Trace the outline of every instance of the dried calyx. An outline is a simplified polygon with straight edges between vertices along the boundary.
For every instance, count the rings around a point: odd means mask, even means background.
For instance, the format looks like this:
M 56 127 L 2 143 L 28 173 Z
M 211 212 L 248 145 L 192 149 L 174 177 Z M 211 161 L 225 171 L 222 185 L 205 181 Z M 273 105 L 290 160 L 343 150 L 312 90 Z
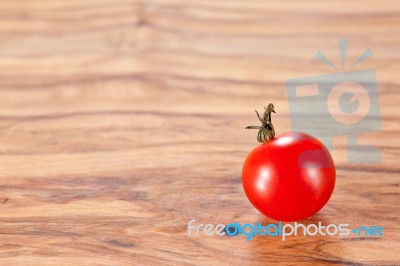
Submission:
M 262 125 L 260 126 L 249 126 L 245 128 L 247 129 L 258 129 L 259 131 L 257 136 L 257 140 L 262 143 L 265 143 L 269 141 L 275 137 L 275 131 L 271 121 L 271 112 L 276 113 L 274 109 L 274 105 L 271 103 L 265 108 L 264 106 L 264 113 L 262 119 L 256 109 L 256 112 L 257 116 L 260 121 Z

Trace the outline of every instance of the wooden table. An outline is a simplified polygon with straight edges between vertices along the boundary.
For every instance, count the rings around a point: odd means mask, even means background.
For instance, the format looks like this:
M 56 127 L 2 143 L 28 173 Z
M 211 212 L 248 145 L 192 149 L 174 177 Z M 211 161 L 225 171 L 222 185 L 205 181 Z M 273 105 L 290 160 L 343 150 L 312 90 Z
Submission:
M 228 1 L 194 0 L 115 1 L 19 0 L 0 3 L 0 265 L 155 265 L 200 264 L 205 265 L 302 264 L 400 265 L 399 138 L 400 5 L 399 1 L 272 1 Z M 192 218 L 198 223 L 277 223 L 262 215 L 251 206 L 242 189 L 241 168 L 245 157 L 257 144 L 254 131 L 243 130 L 245 126 L 257 124 L 254 110 L 273 102 L 277 111 L 274 119 L 277 135 L 292 130 L 285 84 L 289 78 L 328 74 L 346 70 L 369 47 L 374 55 L 354 69 L 376 69 L 383 126 L 381 131 L 361 133 L 360 141 L 380 148 L 382 158 L 379 164 L 349 164 L 346 159 L 346 137 L 335 137 L 333 156 L 337 169 L 336 188 L 330 201 L 317 215 L 299 222 L 321 224 L 379 225 L 384 228 L 384 236 L 292 236 L 283 241 L 277 237 L 256 237 L 249 242 L 242 236 L 188 236 L 188 223 Z M 340 67 L 339 37 L 349 38 L 345 69 L 332 69 L 314 59 L 318 49 Z

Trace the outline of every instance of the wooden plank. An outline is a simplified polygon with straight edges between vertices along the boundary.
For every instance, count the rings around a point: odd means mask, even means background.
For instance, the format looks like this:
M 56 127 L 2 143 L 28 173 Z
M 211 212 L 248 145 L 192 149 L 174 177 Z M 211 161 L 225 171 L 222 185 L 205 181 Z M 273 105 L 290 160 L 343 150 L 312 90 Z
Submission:
M 0 1 L 0 265 L 115 265 L 196 264 L 200 265 L 265 264 L 370 264 L 391 265 L 400 264 L 399 197 L 399 113 L 399 44 L 400 6 L 398 1 L 331 1 L 323 3 L 319 1 L 218 1 L 204 0 L 110 1 L 64 1 Z M 296 236 L 283 240 L 275 237 L 257 237 L 247 242 L 244 237 L 188 236 L 187 225 L 192 218 L 198 223 L 276 223 L 257 212 L 246 199 L 241 184 L 241 167 L 247 153 L 257 145 L 254 131 L 246 131 L 243 127 L 257 123 L 254 111 L 273 101 L 277 111 L 273 121 L 278 134 L 292 130 L 285 81 L 291 78 L 346 72 L 351 64 L 369 47 L 374 55 L 353 70 L 376 69 L 383 127 L 380 132 L 366 132 L 359 135 L 359 142 L 380 148 L 382 161 L 374 164 L 349 164 L 346 159 L 346 137 L 335 137 L 333 155 L 337 168 L 337 183 L 333 196 L 325 208 L 303 223 L 379 225 L 385 229 L 383 237 Z M 314 59 L 320 49 L 334 64 L 341 65 L 337 41 L 341 36 L 349 39 L 345 68 L 333 70 Z

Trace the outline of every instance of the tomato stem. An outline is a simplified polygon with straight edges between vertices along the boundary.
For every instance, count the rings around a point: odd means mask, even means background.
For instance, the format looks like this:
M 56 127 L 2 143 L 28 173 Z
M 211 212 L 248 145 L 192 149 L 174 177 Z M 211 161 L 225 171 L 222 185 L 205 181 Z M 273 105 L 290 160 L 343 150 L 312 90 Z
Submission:
M 274 105 L 270 102 L 266 109 L 264 106 L 264 113 L 262 119 L 256 109 L 256 111 L 255 111 L 259 120 L 260 120 L 261 124 L 261 126 L 249 126 L 245 128 L 247 129 L 258 129 L 259 131 L 257 136 L 257 140 L 261 143 L 265 143 L 275 138 L 275 131 L 273 125 L 271 121 L 271 112 L 276 113 L 274 109 Z

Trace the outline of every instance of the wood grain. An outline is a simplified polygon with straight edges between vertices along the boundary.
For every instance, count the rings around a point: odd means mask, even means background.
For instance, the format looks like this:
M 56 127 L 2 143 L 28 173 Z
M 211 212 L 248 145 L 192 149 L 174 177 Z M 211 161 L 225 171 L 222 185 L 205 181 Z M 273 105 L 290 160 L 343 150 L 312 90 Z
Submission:
M 400 265 L 399 137 L 400 34 L 400 3 L 396 1 L 260 1 L 162 0 L 140 1 L 85 0 L 81 1 L 18 0 L 0 2 L 0 265 L 141 265 L 176 264 L 220 265 L 307 264 Z M 200 223 L 272 223 L 251 206 L 244 194 L 241 183 L 241 165 L 247 153 L 256 145 L 255 133 L 243 128 L 257 121 L 253 111 L 274 102 L 277 112 L 274 118 L 277 134 L 291 130 L 285 82 L 291 78 L 332 73 L 331 69 L 313 59 L 316 51 L 321 50 L 336 64 L 341 64 L 337 42 L 340 37 L 349 38 L 348 62 L 353 62 L 369 47 L 375 55 L 361 66 L 376 69 L 379 86 L 383 129 L 379 132 L 361 134 L 360 141 L 380 148 L 382 161 L 376 164 L 350 164 L 346 162 L 346 138 L 334 139 L 334 158 L 337 168 L 337 184 L 331 200 L 323 210 L 303 223 L 348 223 L 353 226 L 379 225 L 384 228 L 384 237 L 291 237 L 284 241 L 277 238 L 256 237 L 250 242 L 241 237 L 188 237 L 187 224 L 191 218 Z

